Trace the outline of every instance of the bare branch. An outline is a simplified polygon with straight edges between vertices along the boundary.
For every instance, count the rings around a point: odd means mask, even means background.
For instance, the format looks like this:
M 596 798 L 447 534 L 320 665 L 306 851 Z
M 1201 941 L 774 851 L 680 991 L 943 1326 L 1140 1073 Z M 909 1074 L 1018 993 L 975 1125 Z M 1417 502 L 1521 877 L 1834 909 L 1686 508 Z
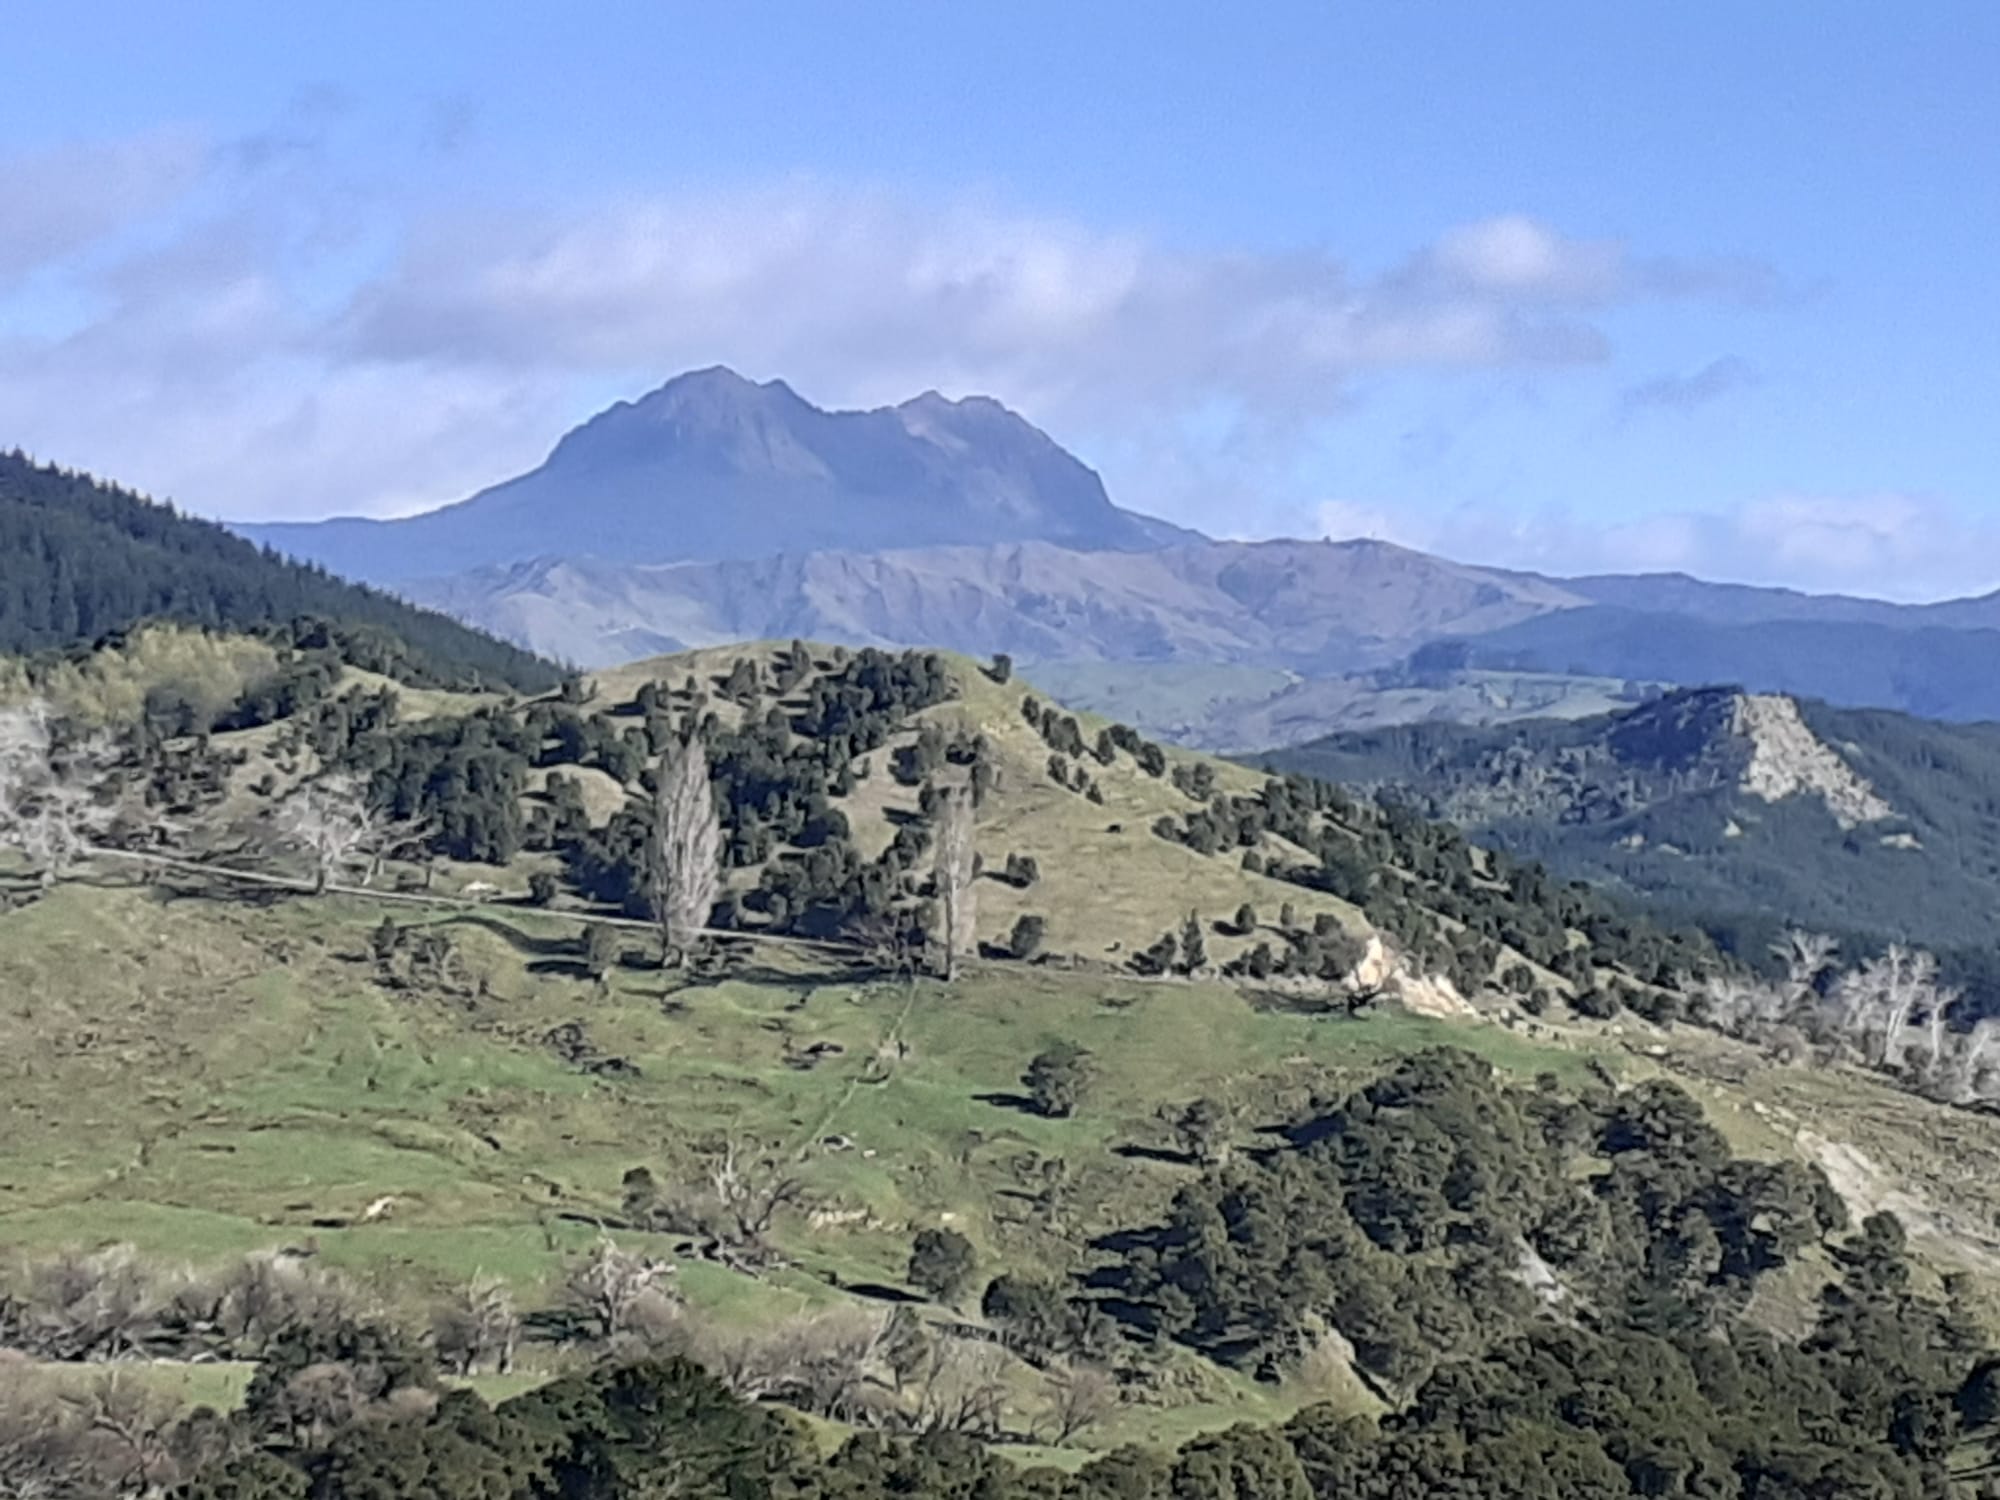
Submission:
M 383 837 L 382 821 L 368 806 L 359 779 L 344 773 L 330 773 L 298 788 L 273 812 L 272 824 L 282 842 L 305 851 L 313 861 L 316 892 L 323 892 L 347 865 L 366 859 Z
M 93 842 L 111 825 L 116 811 L 105 798 L 105 787 L 116 756 L 110 741 L 101 735 L 65 745 L 46 702 L 35 700 L 0 710 L 0 847 L 14 847 L 39 869 L 44 885 L 53 884 L 89 853 Z

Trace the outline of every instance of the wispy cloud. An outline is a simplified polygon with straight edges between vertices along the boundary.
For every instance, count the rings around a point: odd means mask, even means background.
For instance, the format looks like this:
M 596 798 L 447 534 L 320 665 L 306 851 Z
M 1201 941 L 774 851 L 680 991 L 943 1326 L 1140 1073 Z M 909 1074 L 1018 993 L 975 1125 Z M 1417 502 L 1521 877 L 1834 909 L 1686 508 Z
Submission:
M 1762 382 L 1759 373 L 1746 361 L 1734 355 L 1720 357 L 1687 375 L 1665 374 L 1633 385 L 1620 393 L 1619 412 L 1628 416 L 1654 410 L 1686 414 Z
M 57 333 L 17 316 L 0 337 L 0 438 L 121 476 L 211 512 L 247 517 L 400 512 L 453 500 L 535 463 L 568 425 L 683 368 L 717 362 L 788 380 L 821 404 L 879 405 L 927 388 L 995 394 L 1063 437 L 1087 430 L 1105 453 L 1133 455 L 1127 503 L 1201 506 L 1279 475 L 1312 430 L 1346 411 L 1370 377 L 1388 372 L 1555 371 L 1600 365 L 1612 355 L 1609 314 L 1621 306 L 1679 298 L 1740 299 L 1764 273 L 1727 262 L 1666 262 L 1517 213 L 1445 229 L 1386 274 L 1365 275 L 1326 250 L 1268 253 L 1170 244 L 1140 230 L 1084 224 L 974 197 L 942 201 L 821 181 L 607 200 L 556 214 L 533 205 L 406 204 L 367 195 L 339 177 L 321 146 L 351 106 L 335 92 L 304 94 L 265 132 L 210 148 L 177 136 L 141 137 L 27 162 L 30 212 L 0 221 L 0 296 L 9 267 L 59 276 L 69 317 Z
M 165 209 L 186 192 L 207 164 L 208 149 L 194 132 L 161 130 L 110 141 L 77 142 L 0 157 L 0 182 L 7 184 L 7 207 L 0 215 L 0 290 L 10 278 L 54 265 Z

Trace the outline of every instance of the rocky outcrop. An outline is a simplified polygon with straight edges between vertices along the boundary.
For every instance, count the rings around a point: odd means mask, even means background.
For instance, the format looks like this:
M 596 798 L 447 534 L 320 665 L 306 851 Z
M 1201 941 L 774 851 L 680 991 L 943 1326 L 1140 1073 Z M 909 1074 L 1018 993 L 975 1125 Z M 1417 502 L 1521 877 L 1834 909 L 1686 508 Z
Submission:
M 1820 799 L 1843 829 L 1892 817 L 1895 810 L 1831 748 L 1814 736 L 1801 717 L 1796 701 L 1782 695 L 1738 695 L 1732 730 L 1748 742 L 1750 753 L 1739 782 L 1744 791 L 1768 802 L 1802 794 Z

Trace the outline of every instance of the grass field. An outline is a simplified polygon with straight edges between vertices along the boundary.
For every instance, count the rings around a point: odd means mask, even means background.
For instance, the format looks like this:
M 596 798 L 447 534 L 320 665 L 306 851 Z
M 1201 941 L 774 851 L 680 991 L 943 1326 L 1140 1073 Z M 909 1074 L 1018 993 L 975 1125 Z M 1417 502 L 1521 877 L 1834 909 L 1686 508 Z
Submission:
M 0 1253 L 129 1243 L 159 1259 L 202 1265 L 256 1250 L 295 1246 L 410 1306 L 479 1272 L 504 1278 L 533 1307 L 621 1209 L 623 1174 L 643 1165 L 666 1185 L 696 1180 L 725 1142 L 775 1160 L 803 1180 L 808 1201 L 772 1234 L 788 1263 L 760 1278 L 683 1256 L 677 1281 L 689 1302 L 726 1326 L 757 1326 L 902 1283 L 913 1232 L 932 1225 L 959 1228 L 981 1251 L 980 1274 L 1072 1266 L 1095 1235 L 1154 1221 L 1195 1168 L 1179 1158 L 1159 1115 L 1205 1095 L 1234 1104 L 1241 1138 L 1357 1081 L 1385 1060 L 1439 1043 L 1469 1048 L 1521 1080 L 1552 1071 L 1572 1086 L 1665 1073 L 1692 1088 L 1739 1151 L 1823 1160 L 1856 1204 L 1895 1207 L 1938 1267 L 1975 1269 L 2000 1286 L 2000 1130 L 1990 1118 L 1935 1107 L 1861 1075 L 1779 1068 L 1704 1032 L 1657 1033 L 1641 1023 L 1517 1029 L 1474 1014 L 1439 1020 L 1389 1007 L 1338 1020 L 1218 983 L 1144 981 L 1118 973 L 1124 958 L 1193 911 L 1210 923 L 1250 901 L 1268 923 L 1285 901 L 1359 925 L 1353 909 L 1152 836 L 1152 819 L 1194 806 L 1166 780 L 1086 761 L 1104 793 L 1098 805 L 1046 778 L 1047 748 L 1022 717 L 1023 683 L 998 684 L 963 662 L 964 697 L 928 714 L 992 737 L 1003 775 L 977 834 L 989 870 L 1015 852 L 1036 855 L 1043 878 L 1026 890 L 980 881 L 980 934 L 996 942 L 1023 911 L 1045 916 L 1055 964 L 976 963 L 958 984 L 883 978 L 834 958 L 762 947 L 729 978 L 695 983 L 654 966 L 646 933 L 601 988 L 578 963 L 578 919 L 502 904 L 435 911 L 355 896 L 248 895 L 217 881 L 148 886 L 99 870 L 0 917 Z M 1174 1441 L 1206 1426 L 1279 1416 L 1311 1398 L 1366 1405 L 1358 1386 L 1265 1385 L 1177 1355 L 1168 1399 L 1126 1406 L 1092 1441 Z M 441 928 L 456 946 L 459 979 L 447 988 L 401 989 L 378 982 L 370 937 L 383 918 Z M 1097 1080 L 1074 1118 L 1046 1119 L 1023 1106 L 1021 1070 L 1054 1040 L 1090 1049 Z M 916 803 L 878 755 L 850 803 L 860 840 L 886 840 L 892 814 Z M 218 1366 L 157 1370 L 191 1401 L 233 1401 L 242 1373 Z M 1055 1158 L 1069 1187 L 1054 1218 L 1030 1202 Z M 659 667 L 642 666 L 598 689 L 620 702 Z M 1246 792 L 1262 778 L 1225 764 L 1218 788 Z M 1209 952 L 1221 959 L 1255 938 L 1214 931 Z M 620 1239 L 672 1257 L 671 1240 L 619 1232 Z M 1814 1288 L 1804 1282 L 1773 1295 L 1806 1307 Z M 734 651 L 710 653 L 700 669 L 725 672 Z
M 791 969 L 679 988 L 651 966 L 621 968 L 604 995 L 569 964 L 574 922 L 494 909 L 442 917 L 486 994 L 400 994 L 373 983 L 367 941 L 383 910 L 362 899 L 236 901 L 122 885 L 70 884 L 0 922 L 0 1245 L 29 1252 L 127 1242 L 160 1259 L 201 1264 L 260 1249 L 297 1246 L 407 1302 L 481 1272 L 506 1277 L 532 1306 L 618 1207 L 622 1173 L 642 1163 L 670 1182 L 725 1136 L 777 1152 L 808 1184 L 810 1214 L 781 1221 L 776 1238 L 794 1263 L 762 1280 L 689 1259 L 677 1276 L 689 1302 L 730 1323 L 768 1323 L 841 1298 L 840 1286 L 899 1285 L 914 1229 L 951 1223 L 980 1245 L 985 1273 L 1068 1263 L 1080 1238 L 1156 1215 L 1190 1167 L 1169 1157 L 1156 1110 L 1206 1094 L 1233 1098 L 1257 1124 L 1382 1058 L 1437 1041 L 1472 1045 L 1519 1072 L 1587 1067 L 1586 1053 L 1540 1049 L 1495 1026 L 1451 1025 L 1391 1011 L 1341 1022 L 1259 1011 L 1230 989 L 991 966 L 952 988 Z M 1113 1432 L 1150 1440 L 1270 1412 L 1305 1398 L 1204 1368 L 1175 1405 L 1128 1408 Z M 1037 1050 L 1058 1037 L 1087 1046 L 1101 1061 L 1100 1082 L 1076 1118 L 1048 1121 L 1019 1107 L 1019 1072 Z M 1059 1155 L 1069 1166 L 1074 1207 L 1059 1227 L 1034 1223 L 1021 1205 L 1041 1160 Z M 597 1077 L 565 1062 L 542 1038 L 574 1020 L 601 1054 L 628 1058 L 638 1076 Z M 218 1402 L 219 1368 L 188 1372 L 188 1400 Z M 796 1064 L 816 1042 L 841 1048 L 812 1068 Z M 386 1197 L 379 1220 L 357 1222 Z

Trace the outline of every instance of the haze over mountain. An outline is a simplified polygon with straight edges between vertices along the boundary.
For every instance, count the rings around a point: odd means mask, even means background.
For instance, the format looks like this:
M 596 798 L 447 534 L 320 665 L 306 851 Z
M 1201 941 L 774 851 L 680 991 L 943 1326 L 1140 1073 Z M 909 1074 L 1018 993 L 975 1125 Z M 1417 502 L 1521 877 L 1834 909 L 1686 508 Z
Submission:
M 389 522 L 357 518 L 238 526 L 241 534 L 353 578 L 383 585 L 549 555 L 604 557 L 635 564 L 758 558 L 775 552 L 1050 541 L 1082 549 L 1140 549 L 1192 538 L 1195 533 L 1115 507 L 1095 473 L 1025 420 L 989 397 L 951 400 L 931 391 L 891 408 L 868 411 L 821 411 L 778 380 L 757 384 L 718 366 L 681 375 L 634 402 L 619 402 L 564 436 L 540 468 L 438 510 Z
M 1200 541 L 1142 552 L 1086 552 L 1045 542 L 887 551 L 796 553 L 750 561 L 634 567 L 581 558 L 549 559 L 405 585 L 410 596 L 560 656 L 594 665 L 733 640 L 808 635 L 865 646 L 924 641 L 973 653 L 1003 651 L 1035 659 L 1232 663 L 1320 673 L 1389 663 L 1439 635 L 1478 635 L 1585 601 L 1544 580 L 1495 574 L 1380 542 L 1275 541 L 1249 543 Z
M 408 597 L 556 658 L 593 666 L 735 640 L 803 636 L 876 646 L 926 645 L 1047 662 L 1119 664 L 1121 677 L 1068 679 L 1077 703 L 1123 713 L 1151 732 L 1210 748 L 1238 750 L 1372 725 L 1434 718 L 1467 722 L 1594 712 L 1633 696 L 1624 683 L 1731 684 L 1965 720 L 2000 715 L 2000 689 L 1988 667 L 2000 637 L 2000 594 L 1924 605 L 1710 582 L 1679 574 L 1594 575 L 1571 579 L 1468 565 L 1378 541 L 1215 541 L 1114 504 L 1094 470 L 998 401 L 928 394 L 872 411 L 824 412 L 775 379 L 761 384 L 713 367 L 680 375 L 637 401 L 618 403 L 563 437 L 541 467 L 456 504 L 406 519 L 239 526 L 250 538 Z M 1246 669 L 1241 685 L 1178 672 L 1189 665 Z M 1413 651 L 1447 642 L 1451 652 L 1404 671 Z

